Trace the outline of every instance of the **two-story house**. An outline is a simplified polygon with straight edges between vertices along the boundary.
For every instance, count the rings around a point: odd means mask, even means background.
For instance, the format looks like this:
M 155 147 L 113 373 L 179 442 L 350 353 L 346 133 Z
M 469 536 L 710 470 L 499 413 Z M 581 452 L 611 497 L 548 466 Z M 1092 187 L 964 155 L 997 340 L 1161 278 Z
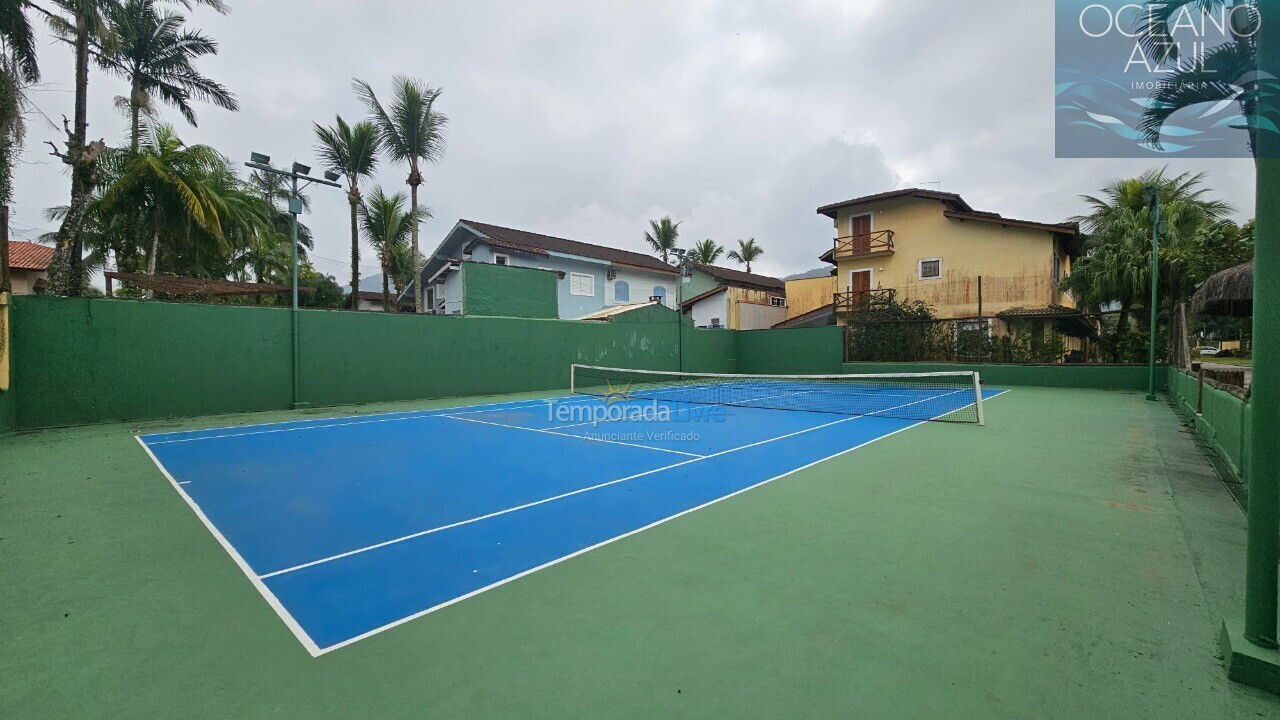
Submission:
M 842 324 L 877 301 L 923 301 L 929 305 L 937 318 L 958 320 L 994 333 L 1002 333 L 1008 319 L 1038 319 L 1048 323 L 1079 317 L 1073 298 L 1058 285 L 1070 271 L 1072 258 L 1081 254 L 1083 244 L 1077 224 L 1020 220 L 974 209 L 958 194 L 920 189 L 905 189 L 856 198 L 818 208 L 817 212 L 832 219 L 835 231 L 834 245 L 820 259 L 836 266 L 835 315 Z
M 420 275 L 427 307 L 437 314 L 482 314 L 467 306 L 466 270 L 470 263 L 545 271 L 554 277 L 554 316 L 563 319 L 578 319 L 608 307 L 657 300 L 668 307 L 675 309 L 678 270 L 654 257 L 640 253 L 463 219 L 458 221 L 427 260 Z M 521 312 L 530 303 L 542 304 L 543 298 L 516 298 L 514 288 L 541 288 L 537 273 L 512 273 L 512 296 L 506 299 L 486 297 L 484 314 L 507 314 L 523 316 Z M 405 292 L 406 297 L 413 298 L 414 289 L 411 283 Z M 501 307 L 505 303 L 513 310 L 505 313 Z
M 768 329 L 787 318 L 786 284 L 781 279 L 722 267 L 689 262 L 689 275 L 683 290 L 683 311 L 691 317 L 695 327 L 738 330 Z

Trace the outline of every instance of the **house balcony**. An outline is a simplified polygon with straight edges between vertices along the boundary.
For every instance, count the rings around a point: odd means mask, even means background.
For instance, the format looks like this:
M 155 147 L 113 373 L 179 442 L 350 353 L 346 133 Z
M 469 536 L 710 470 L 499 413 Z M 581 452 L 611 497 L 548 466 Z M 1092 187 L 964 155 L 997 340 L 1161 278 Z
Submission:
M 834 308 L 837 313 L 848 313 L 867 312 L 876 310 L 894 302 L 896 298 L 896 289 L 875 289 L 844 292 L 839 292 L 834 295 Z
M 843 237 L 837 237 L 834 242 L 833 261 L 893 254 L 895 251 L 893 230 L 881 230 L 875 232 Z

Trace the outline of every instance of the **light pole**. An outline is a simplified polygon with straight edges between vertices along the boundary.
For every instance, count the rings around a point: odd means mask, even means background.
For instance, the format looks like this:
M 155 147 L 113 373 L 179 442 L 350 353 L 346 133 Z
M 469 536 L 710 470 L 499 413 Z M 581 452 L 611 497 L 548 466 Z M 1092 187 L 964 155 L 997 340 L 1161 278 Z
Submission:
M 683 288 L 686 277 L 690 272 L 687 255 L 688 250 L 680 249 L 673 250 L 678 259 L 677 298 L 677 314 L 678 332 L 677 337 L 678 359 L 678 371 L 682 373 L 684 369 L 683 348 L 683 333 L 684 323 L 683 300 Z
M 1160 237 L 1161 227 L 1159 195 L 1159 185 L 1154 185 L 1146 189 L 1144 197 L 1153 214 L 1152 255 L 1150 298 L 1149 357 L 1149 376 L 1147 400 L 1156 401 L 1155 387 L 1156 383 L 1156 360 L 1158 313 L 1158 298 Z
M 291 170 L 276 169 L 270 163 L 270 157 L 253 151 L 247 166 L 269 174 L 290 178 L 291 192 L 288 211 L 291 216 L 290 234 L 292 250 L 291 272 L 292 278 L 291 333 L 291 371 L 292 381 L 291 408 L 295 409 L 308 406 L 300 398 L 299 290 L 298 283 L 298 219 L 304 208 L 300 191 L 313 183 L 341 188 L 337 181 L 341 177 L 336 173 L 326 170 L 324 179 L 310 177 L 310 166 L 294 162 Z

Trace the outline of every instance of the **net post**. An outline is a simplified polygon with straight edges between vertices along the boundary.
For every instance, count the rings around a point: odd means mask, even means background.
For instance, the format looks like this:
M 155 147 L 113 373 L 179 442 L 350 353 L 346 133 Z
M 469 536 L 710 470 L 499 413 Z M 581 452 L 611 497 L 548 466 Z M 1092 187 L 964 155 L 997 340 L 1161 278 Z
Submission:
M 985 426 L 985 420 L 981 384 L 980 373 L 976 371 L 973 374 L 973 381 L 976 400 L 976 406 L 978 422 L 980 426 Z
M 571 364 L 570 379 L 570 395 L 576 395 L 576 368 L 579 366 L 575 363 L 576 364 Z

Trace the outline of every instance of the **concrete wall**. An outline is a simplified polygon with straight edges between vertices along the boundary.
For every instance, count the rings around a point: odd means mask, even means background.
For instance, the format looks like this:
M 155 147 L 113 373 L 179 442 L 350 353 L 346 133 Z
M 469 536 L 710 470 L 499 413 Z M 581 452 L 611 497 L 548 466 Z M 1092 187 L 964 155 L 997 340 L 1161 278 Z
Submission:
M 1248 477 L 1250 462 L 1251 404 L 1238 396 L 1207 384 L 1201 387 L 1197 377 L 1185 372 L 1169 369 L 1169 391 L 1183 409 L 1193 416 L 1196 431 L 1222 460 L 1232 474 L 1242 481 Z
M 727 291 L 706 298 L 694 304 L 690 311 L 690 315 L 695 326 L 699 328 L 710 328 L 714 320 L 718 320 L 719 328 L 728 328 L 729 314 L 728 295 Z
M 994 365 L 951 363 L 844 363 L 844 373 L 856 374 L 865 373 L 978 371 L 986 385 L 1024 385 L 1054 387 L 1085 388 L 1146 391 L 1148 382 L 1148 368 L 1144 365 Z M 1157 368 L 1157 391 L 1164 391 L 1167 387 L 1167 368 L 1161 366 Z
M 495 265 L 477 262 L 464 262 L 461 269 L 465 291 L 464 307 L 466 315 L 481 316 L 553 319 L 558 318 L 557 276 L 554 272 L 520 267 Z

